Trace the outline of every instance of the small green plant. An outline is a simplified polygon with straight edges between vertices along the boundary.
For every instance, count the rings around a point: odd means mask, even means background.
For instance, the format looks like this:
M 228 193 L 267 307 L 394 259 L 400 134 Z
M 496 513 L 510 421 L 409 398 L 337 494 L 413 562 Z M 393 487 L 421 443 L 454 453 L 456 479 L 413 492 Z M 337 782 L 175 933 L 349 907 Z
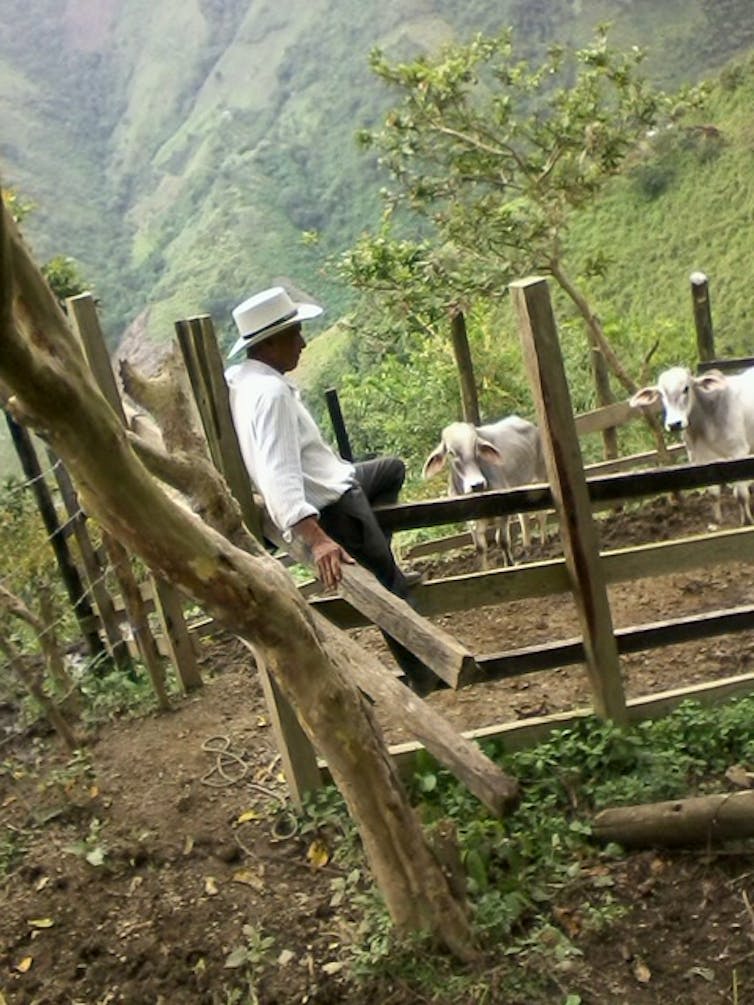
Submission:
M 86 721 L 91 724 L 107 721 L 126 715 L 143 715 L 155 707 L 155 698 L 151 683 L 145 671 L 139 671 L 137 666 L 137 673 L 134 679 L 120 671 L 115 670 L 102 677 L 92 672 L 86 672 L 80 680 L 79 688 L 86 702 L 84 714 Z M 170 670 L 167 675 L 166 686 L 169 694 L 178 694 L 180 689 L 174 674 Z
M 83 858 L 92 866 L 99 867 L 105 864 L 107 847 L 101 836 L 102 822 L 94 817 L 90 822 L 88 834 L 81 840 L 66 846 L 65 851 Z
M 265 935 L 262 929 L 249 925 L 244 925 L 242 929 L 244 941 L 230 952 L 225 961 L 226 969 L 241 971 L 246 985 L 244 990 L 236 988 L 230 991 L 227 999 L 228 1003 L 238 1003 L 238 1005 L 258 1005 L 259 999 L 257 986 L 265 968 L 269 964 L 275 941 L 273 936 Z
M 4 833 L 0 837 L 0 880 L 10 875 L 22 861 L 26 851 L 26 846 L 23 834 L 6 826 Z

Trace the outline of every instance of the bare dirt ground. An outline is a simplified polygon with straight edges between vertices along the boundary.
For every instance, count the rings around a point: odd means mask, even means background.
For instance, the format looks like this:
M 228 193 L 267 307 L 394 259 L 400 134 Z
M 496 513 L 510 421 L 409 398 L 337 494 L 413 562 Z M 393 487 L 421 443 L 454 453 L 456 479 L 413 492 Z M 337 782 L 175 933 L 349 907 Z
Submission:
M 401 982 L 360 988 L 349 983 L 343 964 L 358 933 L 358 915 L 347 901 L 333 907 L 331 882 L 343 874 L 338 861 L 310 855 L 313 836 L 293 827 L 262 696 L 249 654 L 235 639 L 208 640 L 202 656 L 206 685 L 199 694 L 177 701 L 174 712 L 103 725 L 91 746 L 91 772 L 83 761 L 71 765 L 50 736 L 24 738 L 0 746 L 0 849 L 24 849 L 0 890 L 0 1003 L 11 1005 L 193 1005 L 219 1005 L 231 1002 L 411 1005 L 429 1000 Z M 584 954 L 568 974 L 567 989 L 585 1005 L 754 1003 L 754 856 L 747 846 L 714 854 L 635 853 L 608 867 L 613 895 L 628 911 L 607 933 L 591 936 L 579 921 L 584 902 L 562 903 L 553 918 Z M 577 666 L 456 692 L 438 691 L 427 700 L 459 727 L 470 728 L 589 705 L 589 693 L 584 670 Z M 610 588 L 617 627 L 751 602 L 751 566 L 732 564 Z M 754 657 L 754 631 L 628 656 L 623 663 L 629 698 L 749 671 Z M 571 599 L 557 597 L 509 604 L 437 619 L 478 653 L 579 635 Z M 612 547 L 704 532 L 710 512 L 709 500 L 689 496 L 681 511 L 663 499 L 639 511 L 611 516 L 602 523 L 603 546 Z M 565 983 L 553 972 L 551 997 L 522 1001 L 504 986 L 501 948 L 481 964 L 488 983 L 485 1002 L 503 1005 L 563 1005 Z M 263 953 L 251 930 L 275 940 L 254 995 L 236 996 L 240 971 L 230 966 L 244 950 L 253 963 Z M 433 575 L 472 570 L 473 557 L 466 553 L 421 564 Z M 367 645 L 381 651 L 379 634 L 370 629 L 355 633 Z M 408 738 L 383 721 L 389 740 Z

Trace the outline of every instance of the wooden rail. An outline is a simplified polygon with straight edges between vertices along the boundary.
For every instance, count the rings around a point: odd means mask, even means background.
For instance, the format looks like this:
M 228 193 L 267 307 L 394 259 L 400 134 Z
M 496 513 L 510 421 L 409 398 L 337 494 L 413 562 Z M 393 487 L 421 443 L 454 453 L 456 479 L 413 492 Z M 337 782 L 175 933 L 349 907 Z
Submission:
M 703 373 L 715 369 L 719 370 L 724 373 L 737 373 L 754 365 L 754 357 L 740 357 L 742 358 L 715 359 L 699 362 L 697 369 L 697 373 Z
M 435 616 L 518 600 L 568 593 L 570 584 L 564 559 L 560 558 L 483 572 L 471 573 L 428 582 L 414 589 L 415 609 L 424 616 Z M 720 563 L 737 561 L 754 562 L 754 528 L 739 528 L 711 534 L 601 552 L 604 575 L 609 585 L 662 575 L 690 571 Z M 318 597 L 309 602 L 341 628 L 363 627 L 368 622 L 344 601 L 339 598 Z
M 754 604 L 742 607 L 712 612 L 614 630 L 618 651 L 622 655 L 713 636 L 754 629 Z M 553 643 L 549 642 L 490 655 L 478 656 L 476 660 L 478 670 L 469 678 L 468 683 L 478 683 L 509 678 L 537 671 L 552 669 L 584 662 L 585 654 L 583 643 L 579 637 Z
M 634 723 L 667 715 L 685 701 L 695 701 L 706 706 L 751 693 L 754 689 L 754 674 L 745 674 L 626 700 L 627 722 Z M 590 708 L 578 708 L 569 711 L 534 717 L 519 721 L 497 724 L 465 731 L 462 736 L 480 743 L 494 741 L 502 743 L 507 751 L 518 750 L 543 741 L 556 730 L 571 728 L 592 717 L 595 712 Z M 390 752 L 397 769 L 404 775 L 409 775 L 413 769 L 417 755 L 423 746 L 415 740 L 389 746 Z
M 393 531 L 439 526 L 471 520 L 553 508 L 553 498 L 549 486 L 543 484 L 506 490 L 488 491 L 461 497 L 443 498 L 379 507 L 376 511 L 381 527 Z M 659 494 L 754 479 L 754 456 L 735 460 L 720 461 L 702 465 L 682 465 L 586 479 L 591 504 L 619 503 Z

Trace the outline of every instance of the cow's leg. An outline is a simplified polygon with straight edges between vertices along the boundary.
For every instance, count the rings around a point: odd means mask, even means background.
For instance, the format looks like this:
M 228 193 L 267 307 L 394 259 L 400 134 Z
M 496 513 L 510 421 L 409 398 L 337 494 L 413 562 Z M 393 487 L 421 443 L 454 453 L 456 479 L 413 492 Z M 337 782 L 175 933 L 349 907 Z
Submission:
M 530 515 L 527 513 L 520 513 L 517 515 L 521 533 L 522 545 L 527 552 L 530 549 L 532 542 Z
M 713 498 L 713 522 L 718 525 L 722 524 L 721 486 L 717 485 L 718 486 L 710 486 L 709 491 Z
M 488 553 L 488 547 L 486 529 L 486 521 L 471 521 L 469 525 L 477 556 L 479 557 L 481 569 L 485 571 L 489 568 Z
M 536 517 L 539 528 L 539 538 L 542 545 L 546 543 L 548 535 L 547 528 L 547 513 L 545 510 L 537 511 Z
M 746 482 L 739 482 L 734 485 L 734 492 L 739 506 L 741 525 L 749 525 L 754 524 L 750 504 L 750 483 Z
M 515 564 L 513 553 L 513 547 L 511 529 L 511 518 L 507 516 L 498 519 L 496 522 L 496 539 L 503 555 L 505 566 L 511 566 Z

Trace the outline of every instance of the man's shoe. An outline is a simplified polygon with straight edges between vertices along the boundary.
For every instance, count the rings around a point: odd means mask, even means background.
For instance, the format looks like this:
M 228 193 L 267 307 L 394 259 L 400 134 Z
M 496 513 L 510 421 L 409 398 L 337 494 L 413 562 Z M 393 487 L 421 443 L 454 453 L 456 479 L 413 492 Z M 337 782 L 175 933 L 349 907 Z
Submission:
M 406 582 L 409 587 L 414 587 L 424 582 L 427 577 L 426 571 L 423 571 L 410 569 L 403 571 L 403 575 Z

